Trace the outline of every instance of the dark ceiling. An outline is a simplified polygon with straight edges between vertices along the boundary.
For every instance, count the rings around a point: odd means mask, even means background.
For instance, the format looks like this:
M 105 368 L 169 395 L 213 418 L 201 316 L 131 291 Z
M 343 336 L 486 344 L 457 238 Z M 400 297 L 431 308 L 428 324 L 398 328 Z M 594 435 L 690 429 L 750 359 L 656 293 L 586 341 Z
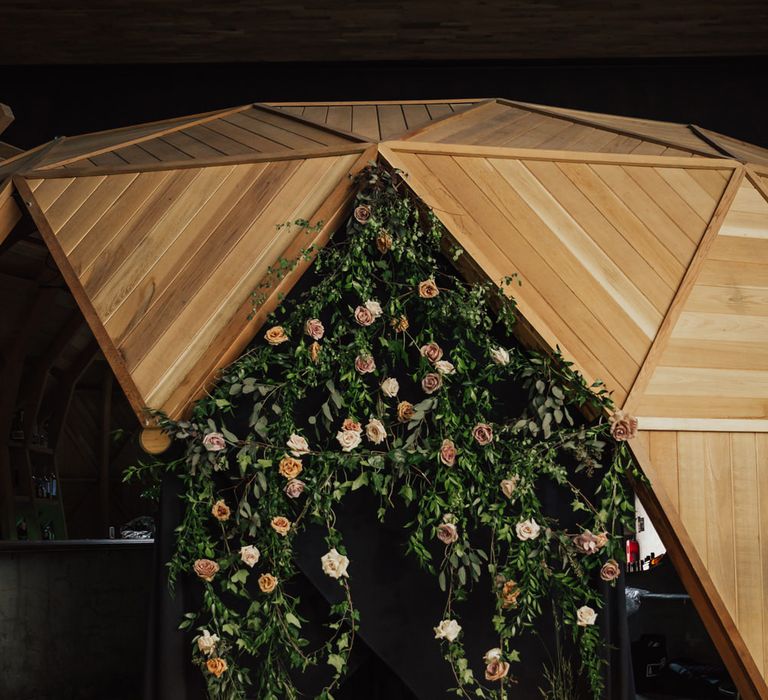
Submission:
M 768 3 L 764 0 L 584 0 L 519 1 L 511 0 L 364 0 L 345 2 L 334 0 L 110 0 L 4 0 L 0 5 L 0 64 L 218 63 L 223 62 L 516 60 L 768 55 Z

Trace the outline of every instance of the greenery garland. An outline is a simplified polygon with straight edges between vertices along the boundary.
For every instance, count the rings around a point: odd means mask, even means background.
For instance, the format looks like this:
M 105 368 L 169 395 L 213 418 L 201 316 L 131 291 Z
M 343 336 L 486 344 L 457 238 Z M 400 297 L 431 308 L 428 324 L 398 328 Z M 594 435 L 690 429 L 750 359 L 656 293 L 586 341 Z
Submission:
M 261 700 L 299 697 L 289 671 L 328 663 L 333 678 L 317 698 L 329 700 L 344 674 L 358 622 L 351 592 L 355 562 L 348 560 L 342 533 L 335 528 L 334 508 L 350 491 L 366 487 L 380 498 L 379 519 L 399 503 L 415 506 L 406 548 L 436 579 L 435 593 L 445 595 L 445 613 L 434 626 L 461 697 L 506 698 L 513 678 L 509 664 L 520 660 L 513 643 L 521 632 L 534 629 L 545 601 L 554 600 L 557 625 L 569 631 L 580 652 L 580 669 L 596 699 L 603 691 L 603 645 L 595 623 L 601 599 L 595 583 L 618 577 L 624 527 L 632 523 L 633 507 L 623 479 L 631 464 L 624 440 L 635 435 L 637 421 L 613 409 L 610 398 L 599 382 L 589 387 L 567 362 L 520 349 L 512 340 L 514 309 L 507 278 L 501 285 L 464 283 L 446 266 L 444 230 L 435 217 L 410 195 L 401 175 L 372 164 L 359 175 L 356 207 L 343 236 L 320 251 L 306 249 L 304 256 L 316 255 L 317 284 L 278 309 L 262 342 L 225 370 L 213 391 L 196 405 L 189 421 L 160 420 L 163 428 L 184 444 L 184 456 L 174 462 L 133 467 L 126 478 L 173 470 L 183 479 L 185 510 L 169 569 L 171 584 L 194 571 L 202 589 L 202 608 L 188 613 L 180 628 L 194 629 L 193 660 L 202 669 L 211 699 L 236 700 L 253 694 Z M 292 543 L 309 523 L 325 527 L 328 552 L 317 564 L 343 588 L 342 601 L 332 606 L 329 638 L 313 651 L 302 635 L 302 619 L 288 583 L 296 573 Z M 489 572 L 497 609 L 490 623 L 498 636 L 498 646 L 485 654 L 483 683 L 463 652 L 460 609 L 485 570 Z M 571 492 L 572 508 L 582 522 L 577 532 L 566 532 L 542 508 L 539 496 L 542 480 L 549 480 Z M 511 385 L 528 389 L 528 407 L 522 415 L 511 415 L 503 399 Z M 574 483 L 574 471 L 595 473 L 599 485 L 590 498 Z M 245 405 L 250 415 L 248 433 L 236 435 L 226 426 Z M 245 663 L 251 656 L 260 660 L 258 677 L 251 679 Z M 297 261 L 282 261 L 272 271 L 273 278 L 283 275 Z M 580 416 L 585 412 L 600 418 L 587 425 Z M 238 598 L 248 607 L 244 613 L 235 609 Z M 455 260 L 463 251 L 448 250 Z

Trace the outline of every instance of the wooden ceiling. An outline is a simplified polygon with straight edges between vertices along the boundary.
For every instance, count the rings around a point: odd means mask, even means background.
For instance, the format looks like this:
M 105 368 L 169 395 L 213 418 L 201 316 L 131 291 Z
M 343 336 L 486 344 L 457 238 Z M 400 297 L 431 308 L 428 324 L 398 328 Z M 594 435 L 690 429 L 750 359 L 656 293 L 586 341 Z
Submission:
M 63 4 L 39 0 L 5 0 L 0 11 L 0 22 L 5 29 L 0 47 L 0 64 L 68 64 L 222 62 L 507 60 L 518 59 L 763 55 L 767 53 L 768 5 L 760 0 L 735 0 L 726 3 L 709 0 L 622 2 L 605 3 L 594 0 L 576 3 L 561 0 L 545 3 L 502 0 L 444 2 L 439 0 L 395 0 L 385 3 L 373 0 L 345 3 L 334 0 L 265 2 L 196 0 L 75 0 Z

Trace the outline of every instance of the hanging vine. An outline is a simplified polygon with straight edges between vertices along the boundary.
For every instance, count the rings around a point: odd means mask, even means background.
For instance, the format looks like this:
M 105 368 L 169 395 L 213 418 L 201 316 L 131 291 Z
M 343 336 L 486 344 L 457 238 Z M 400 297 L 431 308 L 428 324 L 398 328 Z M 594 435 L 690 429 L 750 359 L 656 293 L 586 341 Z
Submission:
M 494 284 L 468 284 L 453 273 L 441 251 L 445 231 L 435 217 L 412 198 L 400 174 L 372 165 L 359 175 L 356 207 L 344 233 L 319 252 L 313 266 L 318 282 L 279 307 L 259 343 L 223 372 L 213 391 L 196 405 L 189 421 L 160 420 L 163 428 L 183 444 L 184 457 L 170 463 L 131 469 L 128 478 L 166 470 L 177 472 L 184 484 L 185 516 L 176 531 L 176 551 L 168 566 L 171 585 L 181 576 L 196 575 L 202 591 L 202 606 L 186 615 L 180 627 L 195 630 L 192 659 L 203 671 L 211 699 L 234 700 L 253 695 L 263 700 L 299 697 L 290 672 L 326 663 L 333 673 L 318 699 L 330 700 L 345 672 L 359 617 L 352 598 L 355 565 L 335 524 L 334 508 L 353 490 L 368 488 L 380 499 L 379 518 L 400 505 L 416 507 L 407 528 L 407 551 L 435 577 L 435 595 L 445 597 L 444 615 L 433 627 L 462 697 L 507 698 L 519 655 L 514 643 L 521 633 L 535 628 L 545 600 L 554 599 L 562 628 L 577 642 L 581 671 L 597 699 L 603 690 L 602 643 L 596 621 L 601 603 L 596 583 L 618 577 L 623 529 L 632 519 L 633 508 L 625 486 L 625 473 L 632 468 L 624 442 L 636 433 L 635 419 L 613 410 L 609 395 L 599 383 L 590 386 L 563 360 L 520 349 L 511 338 L 514 321 L 513 277 Z M 341 602 L 332 606 L 328 638 L 313 650 L 302 634 L 304 622 L 288 582 L 298 573 L 292 547 L 309 524 L 323 527 L 328 551 L 316 564 L 342 588 Z M 474 594 L 484 571 L 489 572 L 496 612 L 490 620 L 499 644 L 485 654 L 483 674 L 475 673 L 478 661 L 464 656 L 461 605 Z M 569 533 L 541 507 L 540 487 L 547 479 L 569 492 L 581 526 Z M 512 385 L 524 386 L 530 396 L 523 414 L 503 400 Z M 586 495 L 573 477 L 580 470 L 596 476 L 598 486 Z M 272 273 L 282 275 L 293 263 L 281 260 Z M 250 678 L 247 665 L 257 657 L 260 671 Z M 583 412 L 600 417 L 587 424 Z M 237 423 L 244 408 L 248 419 Z

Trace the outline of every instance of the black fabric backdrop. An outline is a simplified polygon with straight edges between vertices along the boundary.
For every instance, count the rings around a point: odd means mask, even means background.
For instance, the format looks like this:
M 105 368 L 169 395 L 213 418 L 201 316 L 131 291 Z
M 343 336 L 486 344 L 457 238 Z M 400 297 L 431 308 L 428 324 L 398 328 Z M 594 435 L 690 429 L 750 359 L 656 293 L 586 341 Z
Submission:
M 441 618 L 443 597 L 434 578 L 419 568 L 413 558 L 405 556 L 403 523 L 407 520 L 407 509 L 389 512 L 383 525 L 376 520 L 377 500 L 363 488 L 347 497 L 337 510 L 337 526 L 344 535 L 351 563 L 350 572 L 354 602 L 362 617 L 349 680 L 335 696 L 340 700 L 356 700 L 364 696 L 373 700 L 436 700 L 450 696 L 446 690 L 454 685 L 448 664 L 443 659 L 432 629 Z M 174 598 L 168 594 L 165 564 L 173 551 L 174 529 L 181 519 L 180 481 L 175 477 L 166 477 L 162 491 L 153 602 L 147 651 L 145 700 L 203 700 L 205 696 L 201 674 L 190 662 L 191 636 L 176 629 L 185 611 L 197 609 L 199 583 L 191 578 L 179 581 Z M 635 700 L 622 576 L 616 588 L 604 584 L 605 607 L 600 611 L 600 624 L 610 646 L 605 698 L 612 700 Z M 340 588 L 320 571 L 320 557 L 326 550 L 321 531 L 311 528 L 297 538 L 297 562 L 305 576 L 295 584 L 303 602 L 303 613 L 310 621 L 305 633 L 310 639 L 322 636 L 328 600 L 336 602 Z M 474 596 L 460 607 L 467 653 L 475 673 L 482 674 L 482 654 L 496 644 L 490 624 L 493 606 L 486 574 Z M 526 700 L 540 697 L 541 670 L 552 647 L 552 617 L 545 614 L 539 635 L 526 635 L 517 645 L 523 660 L 511 669 L 518 681 L 512 696 Z M 297 679 L 300 689 L 312 696 L 326 679 L 323 668 Z M 546 498 L 548 512 L 560 512 L 566 521 L 570 514 L 569 501 L 553 491 Z

